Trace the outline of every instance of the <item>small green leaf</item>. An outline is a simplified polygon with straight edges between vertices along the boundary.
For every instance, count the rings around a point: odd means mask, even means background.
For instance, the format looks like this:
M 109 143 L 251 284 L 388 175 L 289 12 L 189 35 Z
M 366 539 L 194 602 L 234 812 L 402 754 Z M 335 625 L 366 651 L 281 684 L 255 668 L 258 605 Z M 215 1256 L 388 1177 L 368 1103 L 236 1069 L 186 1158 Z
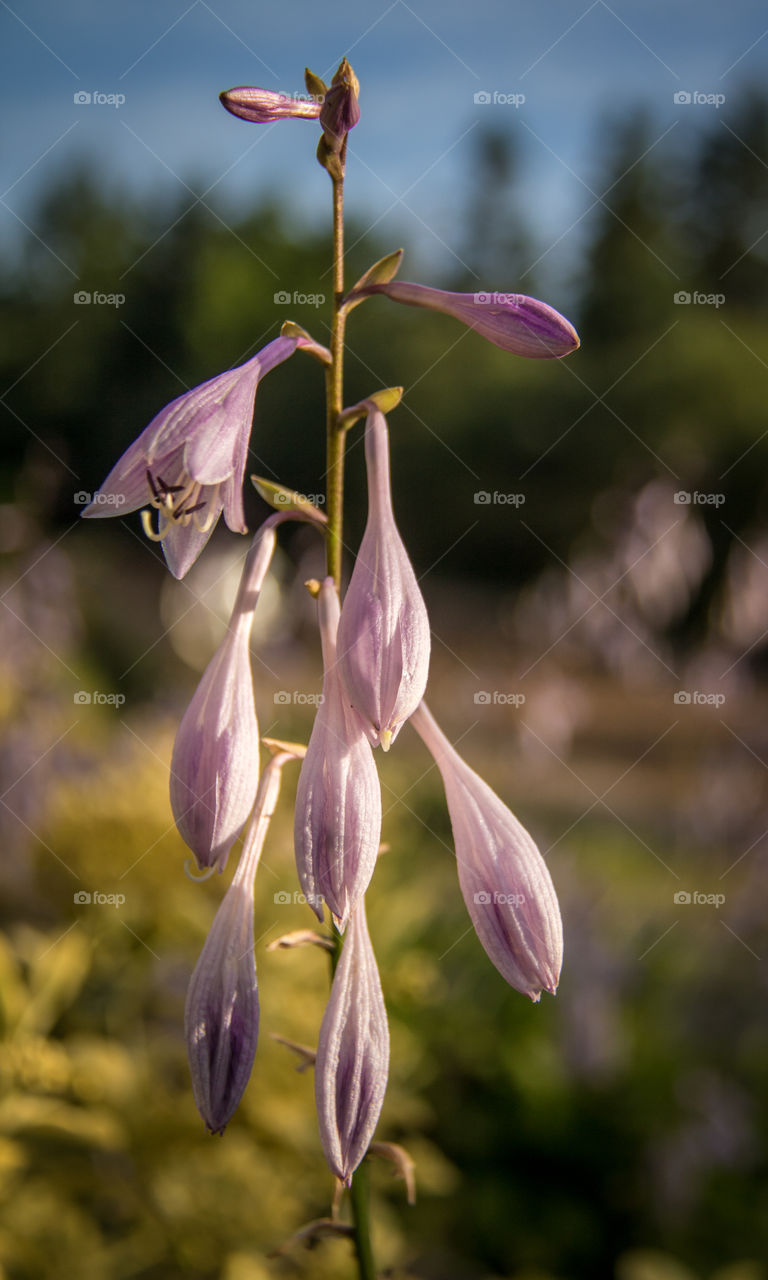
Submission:
M 327 87 L 323 80 L 312 72 L 309 68 L 305 68 L 305 84 L 309 95 L 318 100 L 322 100 L 327 92 Z
M 338 419 L 339 426 L 347 429 L 360 419 L 368 414 L 372 408 L 376 408 L 385 415 L 391 412 L 400 403 L 403 392 L 402 386 L 383 389 L 374 393 L 356 405 L 343 410 Z
M 403 250 L 399 249 L 381 259 L 366 271 L 346 297 L 354 299 L 346 303 L 346 308 L 349 312 L 366 299 L 365 297 L 353 298 L 356 293 L 370 285 L 387 283 L 393 279 L 399 270 L 403 256 Z
M 327 517 L 304 495 L 261 477 L 251 476 L 251 480 L 259 495 L 271 506 L 278 511 L 294 510 L 303 514 L 315 522 L 323 524 L 327 523 Z

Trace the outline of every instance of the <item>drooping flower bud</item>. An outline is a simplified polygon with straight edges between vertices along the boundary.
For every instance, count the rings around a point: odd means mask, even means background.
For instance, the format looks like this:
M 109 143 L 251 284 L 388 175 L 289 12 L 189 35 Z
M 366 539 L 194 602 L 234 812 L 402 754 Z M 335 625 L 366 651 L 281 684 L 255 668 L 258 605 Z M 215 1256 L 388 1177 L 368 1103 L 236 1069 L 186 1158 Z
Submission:
M 445 291 L 414 283 L 394 281 L 368 284 L 351 291 L 344 302 L 353 304 L 367 296 L 382 294 L 399 303 L 440 312 L 454 317 L 497 346 L 521 356 L 531 358 L 561 358 L 575 351 L 580 345 L 578 334 L 568 320 L 548 304 L 521 294 L 493 292 L 461 293 Z
M 324 580 L 317 600 L 324 662 L 323 700 L 318 710 L 298 782 L 295 813 L 294 838 L 298 875 L 305 898 L 321 920 L 325 900 L 343 931 L 351 912 L 369 884 L 374 869 L 381 833 L 381 790 L 372 751 L 360 719 L 349 705 L 337 662 L 337 631 L 340 606 L 332 577 Z
M 315 1066 L 315 1095 L 322 1148 L 331 1171 L 347 1185 L 367 1151 L 378 1121 L 385 1093 L 389 1066 L 389 1037 L 386 1013 L 378 971 L 366 923 L 364 904 L 362 898 L 352 913 L 321 1027 Z
M 230 848 L 239 835 L 253 807 L 259 777 L 259 732 L 255 710 L 249 646 L 253 615 L 276 543 L 272 516 L 259 531 L 246 558 L 238 594 L 227 634 L 207 667 L 178 730 L 172 754 L 170 782 L 171 805 L 178 830 L 195 855 L 200 867 L 224 868 Z
M 210 1132 L 221 1134 L 236 1110 L 250 1076 L 258 1040 L 259 1008 L 253 933 L 253 881 L 270 821 L 277 801 L 282 766 L 296 756 L 283 751 L 267 763 L 259 788 L 254 814 L 233 881 L 219 907 L 189 985 L 185 1011 L 185 1034 L 195 1102 Z
M 460 887 L 476 932 L 489 958 L 509 984 L 537 1002 L 543 989 L 555 994 L 562 962 L 562 925 L 558 902 L 547 866 L 531 837 L 491 788 L 462 760 L 438 726 L 423 702 L 412 717 L 412 723 L 432 754 L 442 775 L 453 830 Z
M 400 728 L 417 707 L 426 689 L 430 650 L 430 627 L 424 601 L 394 518 L 389 481 L 389 445 L 386 421 L 379 409 L 371 408 L 366 421 L 365 442 L 369 506 L 367 523 L 343 605 L 338 636 L 339 663 L 350 700 L 363 719 L 374 744 L 388 750 Z

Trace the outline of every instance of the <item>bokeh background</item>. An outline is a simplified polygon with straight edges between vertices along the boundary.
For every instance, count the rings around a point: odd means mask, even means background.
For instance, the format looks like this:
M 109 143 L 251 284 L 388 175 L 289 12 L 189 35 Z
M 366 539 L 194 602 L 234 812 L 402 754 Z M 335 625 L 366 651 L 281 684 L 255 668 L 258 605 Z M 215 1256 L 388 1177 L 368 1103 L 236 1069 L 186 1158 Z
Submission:
M 453 739 L 531 829 L 548 861 L 564 907 L 566 961 L 559 995 L 534 1007 L 502 983 L 467 925 L 439 777 L 410 729 L 381 764 L 387 846 L 370 891 L 370 923 L 393 1029 L 392 1075 L 378 1137 L 405 1145 L 417 1162 L 418 1202 L 411 1208 L 385 1165 L 371 1167 L 377 1251 L 388 1276 L 448 1280 L 765 1280 L 768 1251 L 768 1047 L 765 956 L 768 571 L 768 30 L 758 3 L 404 3 L 271 6 L 226 0 L 119 6 L 30 4 L 1 4 L 4 114 L 0 211 L 0 368 L 3 465 L 0 513 L 0 806 L 3 939 L 0 945 L 0 1274 L 12 1280 L 342 1277 L 354 1274 L 347 1244 L 330 1240 L 309 1252 L 290 1235 L 327 1211 L 332 1188 L 316 1138 L 311 1077 L 269 1033 L 314 1044 L 328 985 L 320 950 L 268 950 L 276 938 L 313 920 L 293 892 L 290 775 L 259 874 L 256 929 L 263 1032 L 252 1083 L 224 1139 L 206 1137 L 191 1098 L 182 1035 L 184 989 L 227 879 L 191 884 L 167 802 L 168 765 L 176 724 L 227 621 L 245 544 L 222 528 L 186 582 L 173 582 L 135 516 L 81 524 L 82 502 L 154 412 L 183 390 L 248 357 L 290 317 L 326 338 L 329 288 L 328 181 L 314 161 L 315 125 L 247 126 L 222 112 L 216 93 L 239 82 L 299 92 L 304 62 L 326 76 L 347 53 L 361 79 L 363 119 L 350 139 L 348 280 L 386 251 L 406 248 L 402 277 L 463 290 L 525 291 L 558 306 L 578 324 L 583 349 L 561 364 L 518 361 L 450 322 L 376 299 L 355 311 L 349 329 L 348 402 L 388 384 L 406 388 L 391 422 L 395 508 L 434 621 L 431 705 Z M 311 535 L 287 529 L 253 631 L 254 670 L 262 732 L 306 738 L 322 674 L 312 606 L 300 583 L 321 568 Z M 259 388 L 250 469 L 323 499 L 320 370 L 298 357 Z M 365 518 L 360 438 L 350 440 L 347 545 L 354 550 Z M 252 525 L 266 512 L 250 497 Z

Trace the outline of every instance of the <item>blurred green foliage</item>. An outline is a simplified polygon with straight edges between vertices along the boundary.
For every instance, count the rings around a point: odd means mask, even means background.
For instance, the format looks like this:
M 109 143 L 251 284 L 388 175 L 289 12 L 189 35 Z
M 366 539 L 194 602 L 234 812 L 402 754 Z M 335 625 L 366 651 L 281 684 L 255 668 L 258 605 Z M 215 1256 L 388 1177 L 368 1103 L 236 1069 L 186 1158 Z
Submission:
M 314 1044 L 327 990 L 327 966 L 320 950 L 267 951 L 278 934 L 311 924 L 306 907 L 276 905 L 274 894 L 293 891 L 289 776 L 258 878 L 256 932 L 263 1026 L 255 1074 L 224 1139 L 207 1138 L 191 1099 L 182 1035 L 184 991 L 224 885 L 190 883 L 167 803 L 167 770 L 174 730 L 195 678 L 170 649 L 163 570 L 131 519 L 63 534 L 77 514 L 72 492 L 94 489 L 137 431 L 176 393 L 251 355 L 290 315 L 324 340 L 327 308 L 275 306 L 275 292 L 328 293 L 328 239 L 296 230 L 276 202 L 224 227 L 198 208 L 141 206 L 83 170 L 46 195 L 22 261 L 2 264 L 0 367 L 5 394 L 0 651 L 2 943 L 0 947 L 0 1274 L 9 1280 L 333 1277 L 350 1274 L 349 1248 L 335 1240 L 266 1260 L 306 1222 L 327 1213 L 332 1190 L 317 1141 L 311 1078 L 268 1033 Z M 768 1251 L 768 1029 L 765 1024 L 763 803 L 765 693 L 755 681 L 731 705 L 755 757 L 744 786 L 732 785 L 734 753 L 703 719 L 620 796 L 620 818 L 590 806 L 575 776 L 560 775 L 504 708 L 467 739 L 466 756 L 511 803 L 549 854 L 566 921 L 566 967 L 559 997 L 534 1008 L 504 985 L 473 938 L 455 879 L 447 814 L 435 771 L 407 731 L 382 766 L 387 844 L 371 893 L 370 922 L 392 1024 L 392 1076 L 378 1137 L 403 1144 L 416 1157 L 419 1199 L 412 1209 L 386 1166 L 372 1167 L 378 1258 L 393 1280 L 765 1280 Z M 680 608 L 659 615 L 653 635 L 699 658 L 711 638 L 734 547 L 764 532 L 766 508 L 765 355 L 768 345 L 765 242 L 756 237 L 768 193 L 768 105 L 755 95 L 730 120 L 680 156 L 649 152 L 649 122 L 637 116 L 605 130 L 600 190 L 612 190 L 593 215 L 574 308 L 548 295 L 579 322 L 584 350 L 562 365 L 516 361 L 439 318 L 374 301 L 353 314 L 347 399 L 403 382 L 407 395 L 391 422 L 397 516 L 420 573 L 440 561 L 447 588 L 426 582 L 438 623 L 432 694 L 457 737 L 472 717 L 473 673 L 508 688 L 513 656 L 532 662 L 517 601 L 530 604 L 535 632 L 553 561 L 603 554 L 632 533 L 633 503 L 661 479 L 672 487 L 727 490 L 727 528 L 716 511 L 699 512 L 709 557 Z M 544 667 L 550 725 L 560 725 L 576 670 L 591 714 L 573 721 L 579 768 L 600 795 L 669 724 L 669 691 L 610 674 L 610 648 L 570 649 L 560 672 Z M 468 184 L 463 257 L 479 273 L 432 283 L 537 292 L 527 266 L 536 237 L 513 192 L 524 163 L 502 137 L 478 147 L 476 185 Z M 323 468 L 319 368 L 298 358 L 258 390 L 252 469 L 314 494 Z M 263 640 L 257 676 L 263 731 L 272 729 L 270 671 L 288 688 L 320 684 L 316 636 L 283 567 L 283 604 L 299 617 Z M 749 847 L 727 881 L 728 911 L 674 909 L 673 889 L 690 882 L 706 890 Z M 506 508 L 473 502 L 477 490 L 524 491 L 532 538 Z M 364 521 L 361 449 L 350 445 L 350 546 Z M 71 703 L 75 688 L 120 688 L 129 698 L 125 713 Z M 53 251 L 76 273 L 78 290 L 125 293 L 124 307 L 79 306 Z M 389 248 L 367 233 L 349 254 L 349 281 Z M 679 289 L 727 294 L 723 309 L 675 305 Z M 307 717 L 292 707 L 279 722 L 283 736 L 307 736 Z M 76 894 L 124 894 L 121 906 L 78 902 Z M 288 548 L 303 564 L 307 546 L 298 538 Z

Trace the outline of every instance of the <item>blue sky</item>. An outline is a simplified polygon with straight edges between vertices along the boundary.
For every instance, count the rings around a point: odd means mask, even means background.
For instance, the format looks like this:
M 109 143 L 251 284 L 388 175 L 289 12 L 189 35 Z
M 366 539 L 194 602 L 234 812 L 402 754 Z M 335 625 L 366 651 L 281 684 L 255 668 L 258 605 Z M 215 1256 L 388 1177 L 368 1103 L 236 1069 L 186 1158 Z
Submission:
M 99 0 L 70 0 L 65 7 L 46 0 L 0 0 L 4 109 L 2 179 L 0 237 L 8 244 L 33 233 L 30 212 L 41 183 L 86 157 L 105 175 L 168 203 L 189 185 L 197 195 L 239 209 L 268 189 L 288 192 L 293 217 L 302 220 L 327 215 L 327 180 L 313 160 L 316 126 L 295 121 L 263 129 L 230 118 L 216 101 L 220 89 L 248 82 L 293 93 L 303 90 L 303 64 L 327 76 L 346 52 L 361 80 L 363 118 L 351 138 L 348 205 L 397 243 L 406 235 L 433 262 L 454 265 L 474 133 L 490 121 L 524 141 L 528 158 L 522 202 L 537 227 L 548 273 L 571 271 L 583 224 L 576 222 L 599 193 L 600 157 L 594 151 L 596 122 L 644 102 L 651 110 L 659 147 L 685 149 L 694 130 L 727 120 L 747 84 L 764 84 L 768 70 L 768 13 L 758 0 L 662 2 L 658 0 L 543 0 L 384 0 L 380 3 L 319 5 L 313 0 L 269 4 L 235 0 L 136 0 L 120 6 Z M 723 95 L 720 105 L 674 102 L 679 92 Z M 92 101 L 95 93 L 125 97 L 118 107 Z M 497 95 L 497 102 L 475 102 L 479 91 Z M 75 103 L 75 93 L 91 94 L 90 104 Z M 517 95 L 518 106 L 499 99 L 499 95 Z

